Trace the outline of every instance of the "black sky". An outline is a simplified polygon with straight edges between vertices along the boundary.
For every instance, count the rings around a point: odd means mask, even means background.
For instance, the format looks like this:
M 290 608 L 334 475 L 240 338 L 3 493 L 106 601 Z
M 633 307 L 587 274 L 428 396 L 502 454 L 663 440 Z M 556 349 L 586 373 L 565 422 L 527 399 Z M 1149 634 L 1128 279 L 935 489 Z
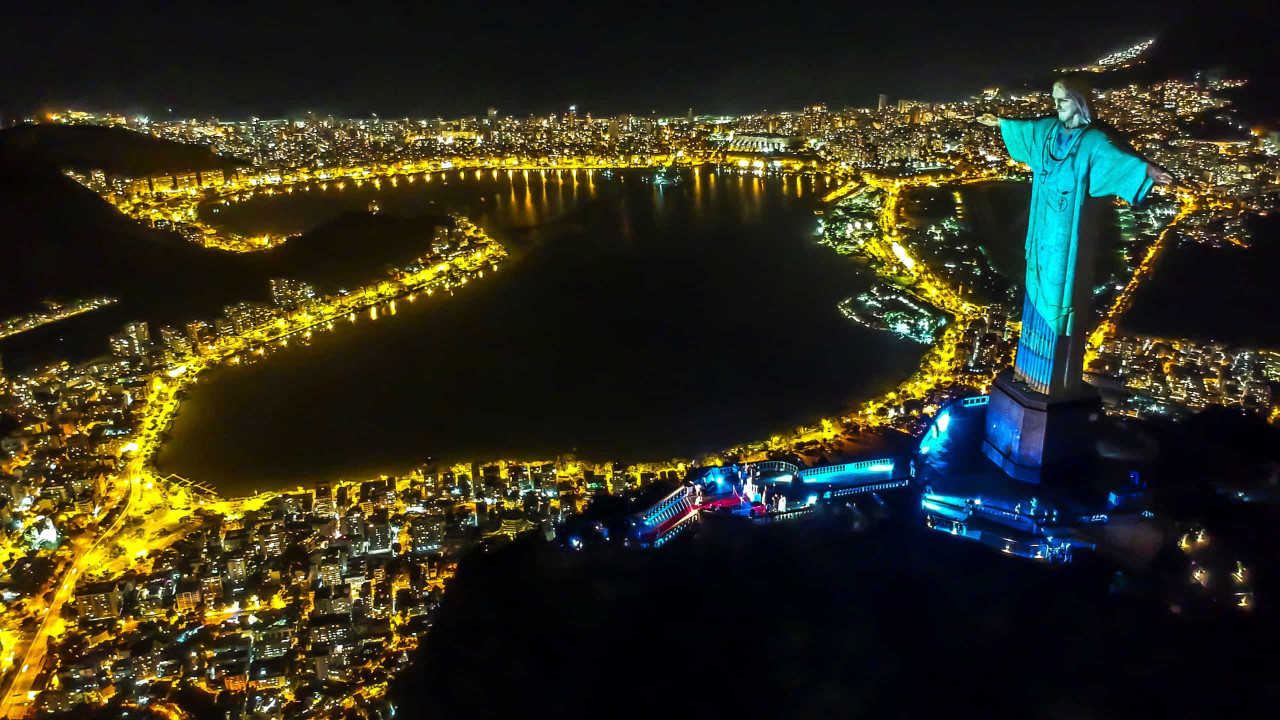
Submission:
M 877 93 L 934 100 L 964 97 L 980 87 L 1014 81 L 1065 63 L 1079 63 L 1153 33 L 1173 21 L 1191 0 L 953 3 L 693 2 L 668 2 L 380 3 L 95 2 L 69 3 L 10 1 L 0 31 L 5 68 L 0 78 L 0 109 L 25 112 L 64 107 L 180 115 L 277 116 L 310 109 L 350 115 L 477 115 L 491 105 L 510 113 L 556 110 L 575 103 L 594 113 L 672 111 L 723 112 L 795 107 L 822 100 L 833 106 L 874 104 Z

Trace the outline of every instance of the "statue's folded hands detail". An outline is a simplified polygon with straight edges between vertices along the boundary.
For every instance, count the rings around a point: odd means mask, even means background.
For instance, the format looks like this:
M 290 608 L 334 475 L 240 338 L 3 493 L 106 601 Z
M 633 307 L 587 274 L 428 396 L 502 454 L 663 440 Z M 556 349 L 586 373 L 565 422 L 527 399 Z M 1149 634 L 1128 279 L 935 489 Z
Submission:
M 993 411 L 999 407 L 997 394 L 1016 395 L 1045 409 L 1058 400 L 1077 404 L 1084 392 L 1082 377 L 1097 237 L 1084 221 L 1086 198 L 1118 197 L 1133 205 L 1142 201 L 1155 183 L 1168 183 L 1169 174 L 1149 163 L 1093 123 L 1086 91 L 1063 79 L 1052 87 L 1058 116 L 1032 119 L 997 118 L 988 114 L 977 119 L 985 125 L 999 128 L 1011 158 L 1032 168 L 1032 191 L 1025 251 L 1027 263 L 1022 328 L 1013 377 L 1002 376 L 993 395 Z M 1032 438 L 1022 431 L 1024 412 L 1013 418 L 995 411 L 989 420 L 988 443 L 1006 462 L 1038 468 L 1044 460 L 1044 429 L 1048 418 L 1041 417 Z

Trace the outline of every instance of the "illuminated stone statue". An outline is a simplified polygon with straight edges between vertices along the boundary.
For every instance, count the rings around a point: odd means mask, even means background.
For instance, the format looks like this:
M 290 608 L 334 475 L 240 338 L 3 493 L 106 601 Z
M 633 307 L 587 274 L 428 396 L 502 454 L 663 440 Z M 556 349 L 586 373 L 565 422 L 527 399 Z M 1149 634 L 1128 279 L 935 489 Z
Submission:
M 1025 249 L 1027 262 L 1022 330 L 1016 361 L 1016 377 L 1036 391 L 1048 395 L 1072 394 L 1080 389 L 1090 304 L 1095 238 L 1082 234 L 1081 222 L 1085 199 L 1117 196 L 1133 205 L 1141 201 L 1155 182 L 1167 183 L 1169 175 L 1131 152 L 1116 146 L 1105 132 L 1091 126 L 1092 117 L 1085 92 L 1064 80 L 1054 84 L 1052 95 L 1058 110 L 1057 116 L 1025 120 L 981 116 L 978 121 L 990 126 L 998 126 L 1012 159 L 1030 166 L 1033 174 L 1031 204 Z
M 1115 142 L 1093 123 L 1086 91 L 1065 79 L 1052 86 L 1058 116 L 1033 119 L 1013 119 L 984 115 L 977 121 L 999 129 L 1011 157 L 1032 169 L 1032 195 L 1025 249 L 1027 262 L 1021 336 L 1012 377 L 1006 372 L 999 377 L 991 395 L 985 451 L 1011 475 L 1038 482 L 1041 466 L 1072 451 L 1066 450 L 1072 443 L 1060 442 L 1079 422 L 1081 413 L 1097 406 L 1096 398 L 1083 388 L 1082 379 L 1086 337 L 1089 331 L 1096 238 L 1089 227 L 1082 227 L 1085 199 L 1117 196 L 1132 204 L 1140 202 L 1155 183 L 1168 183 L 1169 175 Z

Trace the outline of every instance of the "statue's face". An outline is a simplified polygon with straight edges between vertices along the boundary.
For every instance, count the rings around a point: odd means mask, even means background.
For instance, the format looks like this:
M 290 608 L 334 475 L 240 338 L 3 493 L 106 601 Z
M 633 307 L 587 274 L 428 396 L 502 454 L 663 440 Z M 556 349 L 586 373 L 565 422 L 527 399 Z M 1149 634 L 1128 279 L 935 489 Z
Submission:
M 1068 127 L 1074 127 L 1082 120 L 1079 105 L 1066 91 L 1060 84 L 1054 84 L 1051 96 L 1054 100 L 1060 121 Z

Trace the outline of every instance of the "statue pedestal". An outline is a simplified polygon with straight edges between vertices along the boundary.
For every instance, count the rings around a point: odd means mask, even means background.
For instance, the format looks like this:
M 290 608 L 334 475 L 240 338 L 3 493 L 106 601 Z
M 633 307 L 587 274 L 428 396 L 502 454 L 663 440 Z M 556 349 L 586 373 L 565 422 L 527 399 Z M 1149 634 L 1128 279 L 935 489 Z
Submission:
M 1032 483 L 1040 483 L 1043 472 L 1069 464 L 1091 450 L 1089 423 L 1101 414 L 1100 397 L 1090 389 L 1065 397 L 1053 397 L 1031 390 L 1024 384 L 1015 381 L 1012 370 L 1005 370 L 997 378 L 991 391 L 986 420 L 986 430 L 983 452 L 1011 478 Z

